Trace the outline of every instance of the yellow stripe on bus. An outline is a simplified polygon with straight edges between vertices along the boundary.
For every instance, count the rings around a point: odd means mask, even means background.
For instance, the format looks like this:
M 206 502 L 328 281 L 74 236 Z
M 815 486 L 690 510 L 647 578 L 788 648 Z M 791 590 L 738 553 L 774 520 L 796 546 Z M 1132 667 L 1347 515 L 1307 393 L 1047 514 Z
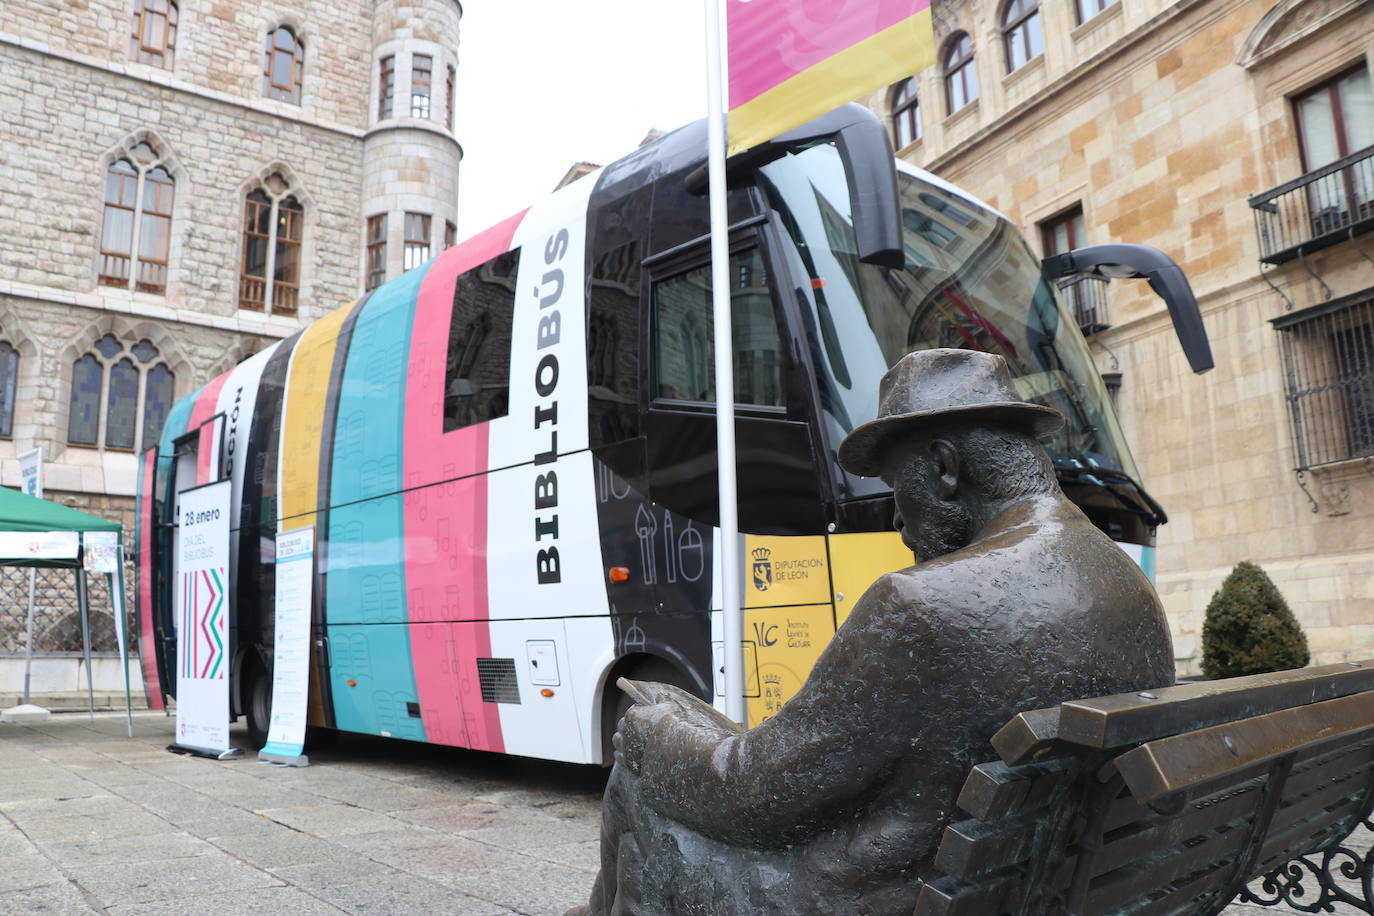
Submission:
M 320 319 L 305 329 L 293 352 L 286 382 L 286 397 L 280 453 L 279 529 L 288 530 L 314 525 L 318 506 L 318 490 L 325 407 L 340 327 L 352 308 L 352 304 Z M 326 725 L 317 643 L 311 639 L 308 686 L 307 723 L 314 726 Z
M 281 481 L 279 496 L 280 529 L 289 530 L 314 525 L 317 505 L 325 406 L 340 327 L 352 309 L 351 305 L 321 318 L 304 331 L 293 352 L 287 380 L 286 406 L 282 426 L 282 441 L 279 462 Z

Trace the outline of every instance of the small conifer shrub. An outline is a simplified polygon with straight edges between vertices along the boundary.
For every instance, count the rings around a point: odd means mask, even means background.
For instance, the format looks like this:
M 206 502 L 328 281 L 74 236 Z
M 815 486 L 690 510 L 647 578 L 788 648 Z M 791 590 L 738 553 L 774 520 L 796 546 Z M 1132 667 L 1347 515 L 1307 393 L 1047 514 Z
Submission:
M 1206 610 L 1202 639 L 1204 673 L 1210 680 L 1303 667 L 1309 662 L 1310 656 L 1306 639 L 1299 623 L 1274 584 L 1258 565 L 1248 562 L 1238 563 L 1213 596 Z

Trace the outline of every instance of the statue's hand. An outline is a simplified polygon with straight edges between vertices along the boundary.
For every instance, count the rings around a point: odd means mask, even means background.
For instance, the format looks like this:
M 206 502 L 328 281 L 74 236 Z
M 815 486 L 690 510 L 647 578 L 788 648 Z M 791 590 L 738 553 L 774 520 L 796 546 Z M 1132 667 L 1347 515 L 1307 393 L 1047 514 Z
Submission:
M 640 773 L 646 747 L 663 720 L 673 714 L 677 708 L 676 704 L 669 702 L 661 702 L 651 705 L 635 705 L 626 711 L 613 738 L 613 744 L 618 753 L 620 762 L 636 774 Z

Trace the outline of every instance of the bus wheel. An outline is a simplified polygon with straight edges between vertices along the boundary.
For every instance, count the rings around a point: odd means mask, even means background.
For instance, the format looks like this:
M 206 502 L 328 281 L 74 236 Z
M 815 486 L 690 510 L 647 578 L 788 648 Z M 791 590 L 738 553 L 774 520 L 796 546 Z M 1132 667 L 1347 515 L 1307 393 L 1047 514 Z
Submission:
M 690 693 L 696 693 L 687 676 L 672 664 L 662 659 L 651 657 L 645 657 L 632 662 L 625 667 L 612 672 L 607 685 L 605 698 L 603 702 L 603 762 L 608 767 L 613 761 L 614 748 L 612 739 L 624 714 L 634 704 L 633 700 L 616 686 L 616 680 L 620 677 L 626 677 L 632 680 L 666 683 L 680 688 Z
M 250 741 L 254 747 L 259 749 L 266 744 L 271 714 L 272 692 L 272 678 L 261 665 L 255 664 L 250 667 L 246 688 L 245 707 L 245 717 Z

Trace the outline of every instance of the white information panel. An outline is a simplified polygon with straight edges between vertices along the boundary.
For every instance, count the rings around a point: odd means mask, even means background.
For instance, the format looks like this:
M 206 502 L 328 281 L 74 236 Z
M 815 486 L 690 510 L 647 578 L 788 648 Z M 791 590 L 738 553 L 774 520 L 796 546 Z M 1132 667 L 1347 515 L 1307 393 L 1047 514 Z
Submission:
M 0 558 L 11 560 L 66 559 L 75 559 L 78 555 L 80 544 L 80 534 L 74 531 L 59 532 L 0 532 Z
M 177 530 L 177 576 L 174 584 L 177 633 L 177 721 L 176 742 L 168 749 L 221 757 L 230 755 L 229 734 L 229 674 L 230 662 L 228 632 L 229 602 L 229 527 L 231 483 L 226 481 L 186 490 L 179 494 L 179 526 Z
M 261 760 L 296 766 L 308 765 L 308 760 L 303 752 L 307 712 L 313 574 L 314 528 L 308 527 L 278 533 L 276 541 L 275 580 L 275 620 L 273 662 L 272 706 L 267 742 L 258 755 Z

